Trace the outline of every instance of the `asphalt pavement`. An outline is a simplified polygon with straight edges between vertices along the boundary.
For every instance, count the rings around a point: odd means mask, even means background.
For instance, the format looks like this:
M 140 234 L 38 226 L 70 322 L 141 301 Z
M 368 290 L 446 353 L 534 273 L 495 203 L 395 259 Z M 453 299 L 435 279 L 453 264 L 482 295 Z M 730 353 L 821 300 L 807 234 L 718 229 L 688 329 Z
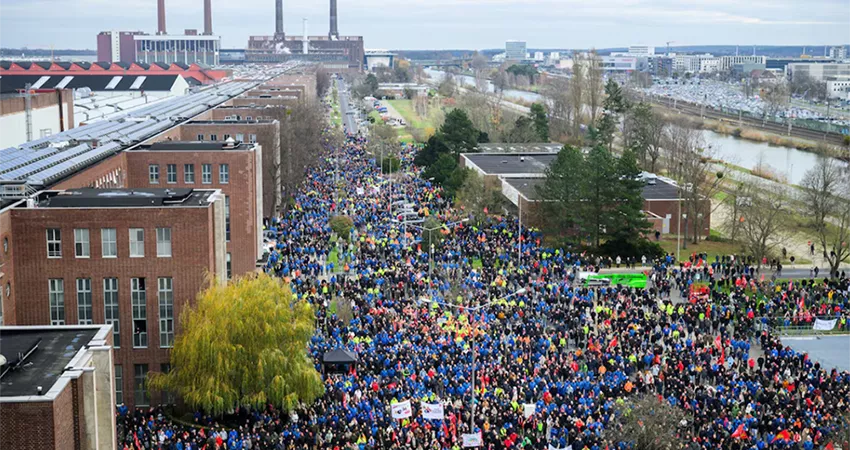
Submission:
M 346 131 L 352 134 L 356 134 L 358 130 L 358 126 L 356 118 L 356 111 L 350 107 L 349 100 L 349 94 L 348 89 L 343 80 L 337 79 L 335 82 L 337 86 L 338 95 L 339 97 L 340 111 L 343 123 Z

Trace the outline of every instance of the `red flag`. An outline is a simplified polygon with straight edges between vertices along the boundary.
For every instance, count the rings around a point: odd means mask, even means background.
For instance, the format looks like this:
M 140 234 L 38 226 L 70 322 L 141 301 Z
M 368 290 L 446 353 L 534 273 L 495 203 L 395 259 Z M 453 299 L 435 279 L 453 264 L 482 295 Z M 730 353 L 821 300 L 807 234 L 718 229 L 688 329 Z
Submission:
M 832 441 L 825 446 L 824 450 L 834 450 L 834 445 Z
M 749 438 L 745 429 L 744 428 L 744 424 L 740 424 L 736 430 L 731 436 L 732 438 L 741 439 L 749 439 Z
M 771 443 L 774 443 L 779 440 L 787 441 L 791 441 L 791 436 L 787 429 L 782 431 L 781 432 L 780 431 L 772 441 Z
M 613 337 L 615 338 L 610 342 L 608 346 L 608 350 L 610 350 L 617 346 L 618 345 L 618 341 L 617 337 Z
M 800 300 L 799 301 L 799 306 L 801 310 L 805 310 L 806 308 L 805 302 L 805 298 L 801 296 Z

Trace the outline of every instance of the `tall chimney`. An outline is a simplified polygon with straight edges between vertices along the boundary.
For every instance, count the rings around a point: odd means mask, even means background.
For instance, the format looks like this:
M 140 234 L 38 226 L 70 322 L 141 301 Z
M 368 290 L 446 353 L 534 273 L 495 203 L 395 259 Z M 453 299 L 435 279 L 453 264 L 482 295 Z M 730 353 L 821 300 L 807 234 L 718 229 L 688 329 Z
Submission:
M 213 35 L 212 26 L 211 3 L 211 0 L 204 0 L 204 35 Z
M 337 20 L 337 0 L 330 0 L 330 24 L 329 39 L 338 39 L 339 37 L 338 27 Z
M 284 32 L 283 17 L 283 0 L 276 0 L 276 27 L 275 38 L 278 40 L 282 40 L 285 36 Z
M 307 29 L 307 18 L 302 18 L 303 30 L 302 49 L 302 53 L 305 55 L 309 54 L 309 39 Z
M 158 17 L 158 28 L 157 35 L 163 35 L 167 34 L 166 29 L 165 1 L 166 0 L 158 0 L 158 5 L 157 9 Z

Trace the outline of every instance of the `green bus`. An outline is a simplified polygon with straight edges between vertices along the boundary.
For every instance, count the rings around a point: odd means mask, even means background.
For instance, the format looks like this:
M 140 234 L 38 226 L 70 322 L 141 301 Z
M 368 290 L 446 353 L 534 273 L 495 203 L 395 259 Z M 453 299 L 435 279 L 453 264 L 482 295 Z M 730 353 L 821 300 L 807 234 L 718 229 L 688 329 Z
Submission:
M 639 289 L 645 289 L 648 281 L 648 276 L 643 273 L 608 273 L 604 274 L 588 273 L 579 274 L 585 287 L 611 286 L 621 285 Z

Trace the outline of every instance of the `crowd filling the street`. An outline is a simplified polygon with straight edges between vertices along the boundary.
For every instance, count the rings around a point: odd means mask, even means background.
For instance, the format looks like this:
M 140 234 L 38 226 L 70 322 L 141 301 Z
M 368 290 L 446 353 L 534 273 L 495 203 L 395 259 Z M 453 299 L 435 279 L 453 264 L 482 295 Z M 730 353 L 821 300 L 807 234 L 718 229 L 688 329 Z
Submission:
M 485 449 L 626 449 L 631 443 L 613 438 L 612 430 L 623 423 L 624 406 L 639 398 L 679 412 L 674 449 L 827 449 L 846 427 L 850 400 L 850 373 L 823 365 L 783 344 L 775 331 L 778 327 L 811 326 L 818 320 L 835 320 L 834 329 L 847 331 L 850 306 L 850 280 L 843 273 L 797 280 L 784 279 L 745 257 L 710 258 L 694 253 L 677 261 L 672 254 L 649 262 L 637 256 L 631 263 L 648 276 L 647 288 L 585 285 L 579 275 L 609 265 L 608 259 L 566 248 L 552 248 L 539 229 L 522 227 L 513 215 L 474 217 L 455 205 L 412 164 L 418 147 L 400 143 L 400 170 L 385 175 L 368 149 L 366 137 L 349 133 L 340 148 L 327 147 L 318 165 L 307 169 L 307 177 L 284 214 L 267 219 L 266 232 L 270 252 L 263 270 L 288 282 L 294 294 L 316 306 L 316 330 L 307 350 L 321 373 L 326 393 L 316 401 L 286 412 L 272 406 L 262 410 L 238 409 L 222 418 L 196 412 L 193 423 L 177 422 L 161 406 L 134 410 L 118 407 L 119 444 L 128 449 L 460 449 L 466 444 Z M 322 364 L 326 351 L 347 349 L 358 361 L 333 368 Z M 346 241 L 331 229 L 330 219 L 345 215 L 354 222 Z M 445 226 L 429 230 L 412 218 L 434 218 Z

